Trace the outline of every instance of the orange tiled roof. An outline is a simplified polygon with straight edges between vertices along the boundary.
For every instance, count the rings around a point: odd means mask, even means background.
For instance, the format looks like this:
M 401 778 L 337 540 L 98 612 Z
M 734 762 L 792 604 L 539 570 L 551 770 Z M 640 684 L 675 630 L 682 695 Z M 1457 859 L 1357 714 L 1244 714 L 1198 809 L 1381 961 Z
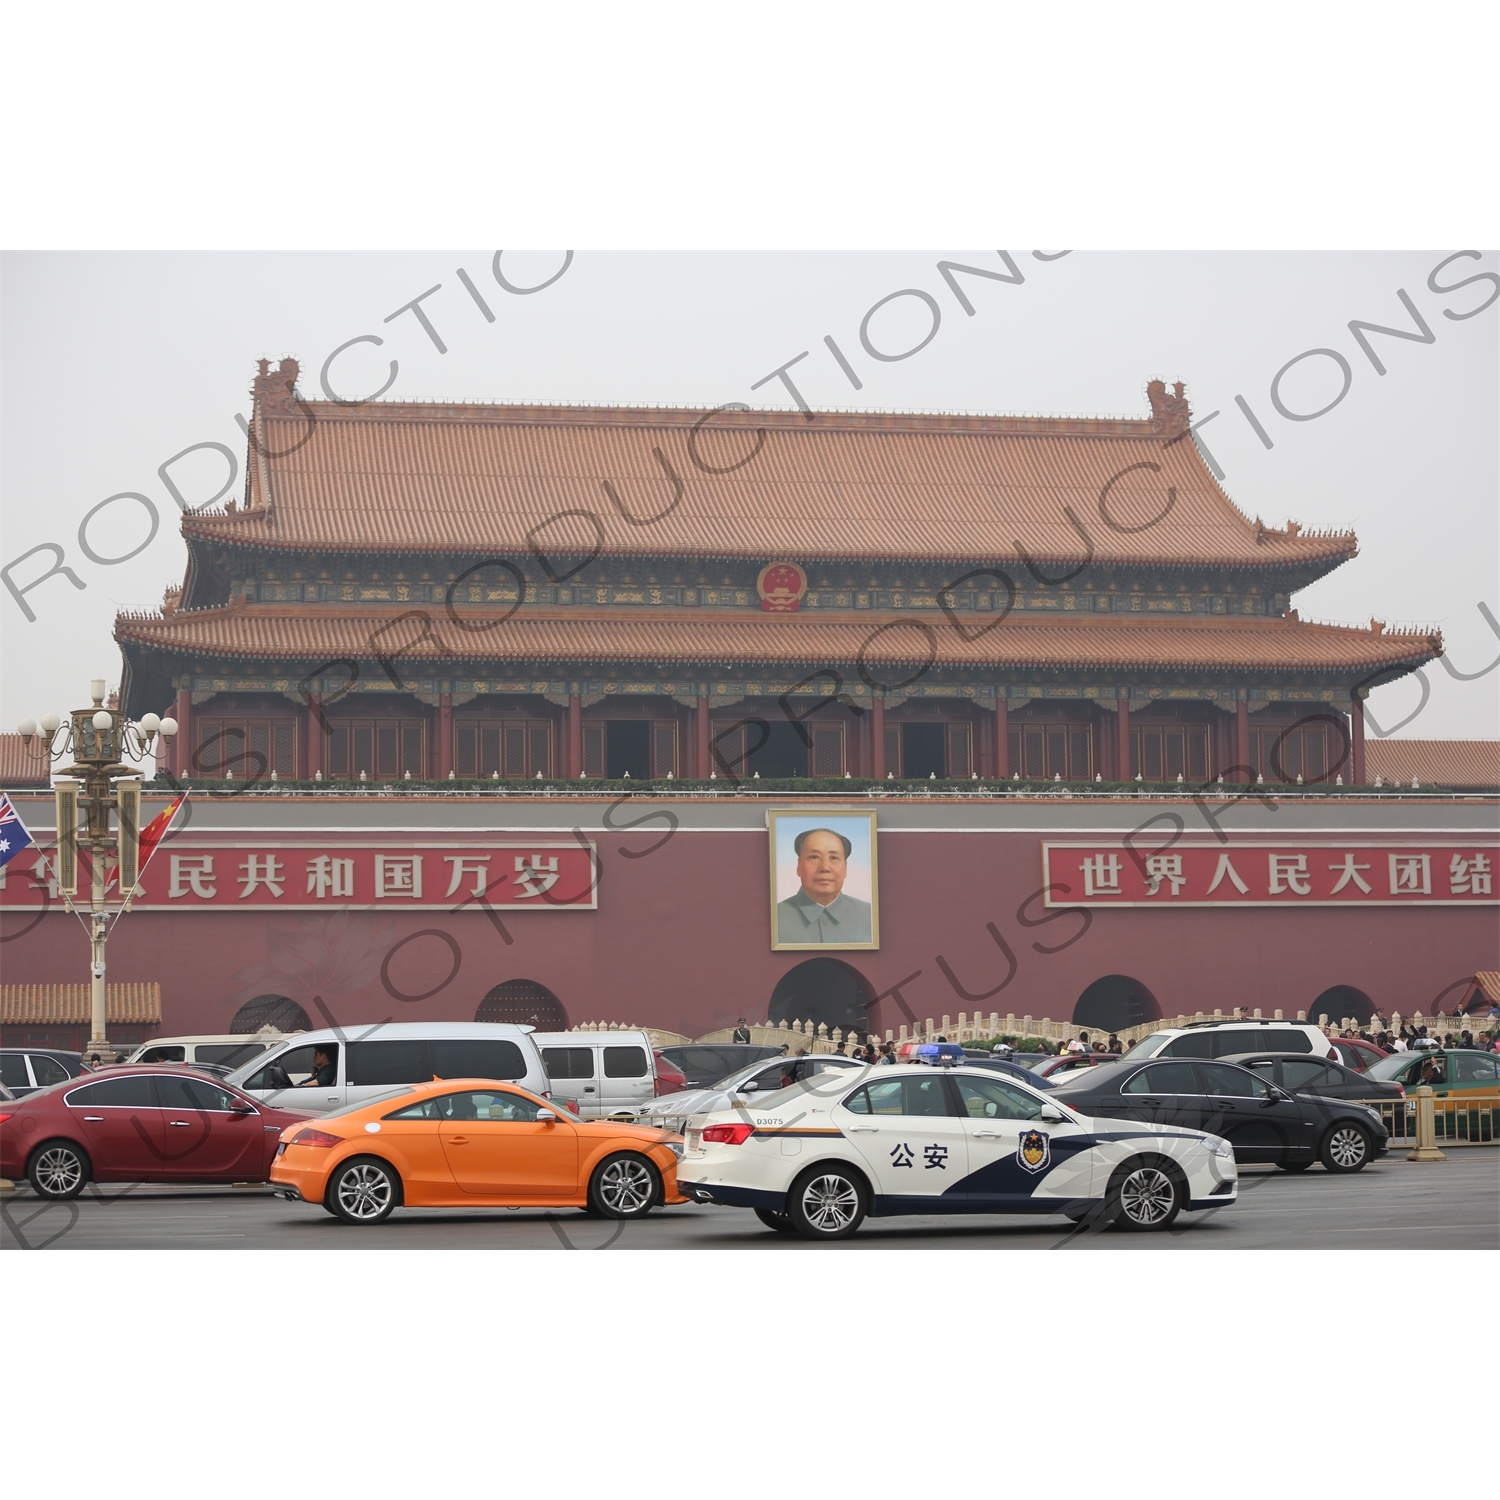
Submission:
M 1370 738 L 1366 744 L 1367 774 L 1372 778 L 1378 774 L 1386 781 L 1408 784 L 1415 777 L 1422 786 L 1433 785 L 1458 789 L 1500 790 L 1500 740 L 1412 740 Z
M 2 733 L 0 737 L 0 790 L 22 787 L 46 786 L 50 784 L 50 762 L 27 753 L 20 735 L 15 733 Z M 39 747 L 39 741 L 34 739 L 32 743 L 33 752 Z
M 57 984 L 0 984 L 0 1022 L 9 1025 L 88 1025 L 91 1019 L 91 986 L 85 983 L 61 983 Z M 106 984 L 106 1015 L 108 1024 L 161 1024 L 161 986 L 158 982 Z
M 1086 529 L 1097 561 L 1254 567 L 1300 564 L 1320 573 L 1355 554 L 1354 535 L 1268 531 L 1239 512 L 1215 483 L 1186 430 L 1186 400 L 1152 420 L 1050 419 L 871 413 L 721 412 L 694 438 L 702 412 L 664 410 L 369 402 L 356 406 L 287 400 L 288 378 L 275 372 L 257 379 L 248 510 L 184 517 L 185 536 L 259 548 L 357 552 L 455 552 L 525 557 L 535 528 L 564 511 L 596 515 L 604 536 L 583 516 L 554 522 L 538 538 L 542 551 L 599 548 L 608 555 L 818 559 L 1016 560 L 1022 548 L 1039 563 L 1082 559 L 1088 551 L 1066 511 Z M 606 492 L 606 482 L 638 521 L 667 511 L 649 524 L 631 524 Z M 764 447 L 728 474 L 705 471 L 735 465 L 753 451 L 760 432 Z M 1146 526 L 1166 506 L 1169 489 L 1177 498 L 1164 520 Z M 681 501 L 674 506 L 674 484 L 662 464 L 681 480 Z
M 181 611 L 171 616 L 120 616 L 115 624 L 117 641 L 215 658 L 298 661 L 397 654 L 409 666 L 442 661 L 505 662 L 763 664 L 927 663 L 984 668 L 1037 666 L 1325 670 L 1345 671 L 1425 662 L 1441 651 L 1440 636 L 1366 630 L 1264 618 L 1077 615 L 1065 618 L 1014 614 L 976 641 L 966 642 L 942 614 L 771 613 L 645 610 L 603 616 L 551 607 L 524 610 L 507 619 L 494 612 L 463 609 L 464 630 L 453 628 L 438 606 L 429 611 L 431 639 L 423 641 L 421 619 L 397 620 L 411 611 L 376 609 L 314 610 L 275 606 Z M 967 632 L 981 628 L 984 616 L 960 617 Z M 496 622 L 492 633 L 479 629 L 486 616 Z

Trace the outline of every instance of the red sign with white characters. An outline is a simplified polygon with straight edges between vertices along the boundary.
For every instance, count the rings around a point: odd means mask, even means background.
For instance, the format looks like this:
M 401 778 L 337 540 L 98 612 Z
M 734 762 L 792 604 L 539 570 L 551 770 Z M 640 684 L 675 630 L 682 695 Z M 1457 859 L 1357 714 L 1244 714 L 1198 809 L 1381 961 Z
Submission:
M 1495 882 L 1500 847 L 1492 842 L 1371 843 L 1352 841 L 1282 844 L 1251 842 L 1166 842 L 1154 833 L 1137 841 L 1043 843 L 1043 870 L 1048 906 L 1128 907 L 1496 905 Z
M 596 849 L 573 841 L 346 844 L 240 838 L 232 840 L 172 838 L 157 850 L 143 873 L 133 905 L 134 910 L 316 910 L 330 908 L 386 910 L 479 908 L 484 904 L 503 911 L 597 909 Z M 51 852 L 27 850 L 8 865 L 0 889 L 0 909 L 50 907 L 59 901 Z M 86 905 L 89 875 L 85 856 L 80 855 L 79 901 Z M 109 899 L 119 899 L 111 884 Z

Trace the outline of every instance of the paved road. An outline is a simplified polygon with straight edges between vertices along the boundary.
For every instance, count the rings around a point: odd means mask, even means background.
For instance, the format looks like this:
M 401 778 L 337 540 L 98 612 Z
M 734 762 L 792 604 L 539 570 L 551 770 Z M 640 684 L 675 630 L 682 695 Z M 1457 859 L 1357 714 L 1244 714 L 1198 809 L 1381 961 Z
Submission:
M 401 1212 L 374 1229 L 344 1226 L 316 1207 L 285 1202 L 260 1189 L 179 1190 L 157 1187 L 110 1187 L 87 1192 L 72 1204 L 43 1204 L 24 1186 L 0 1200 L 0 1248 L 17 1249 L 462 1248 L 807 1249 L 805 1241 L 765 1230 L 749 1211 L 685 1205 L 628 1225 L 592 1219 L 577 1211 L 444 1210 Z M 1398 1156 L 1352 1176 L 1331 1176 L 1318 1167 L 1297 1176 L 1255 1167 L 1243 1169 L 1240 1202 L 1224 1210 L 1182 1217 L 1168 1234 L 1079 1233 L 1063 1218 L 932 1217 L 869 1221 L 847 1245 L 852 1248 L 1125 1249 L 1494 1249 L 1500 1246 L 1500 1153 L 1486 1148 L 1460 1148 L 1441 1164 L 1411 1164 Z

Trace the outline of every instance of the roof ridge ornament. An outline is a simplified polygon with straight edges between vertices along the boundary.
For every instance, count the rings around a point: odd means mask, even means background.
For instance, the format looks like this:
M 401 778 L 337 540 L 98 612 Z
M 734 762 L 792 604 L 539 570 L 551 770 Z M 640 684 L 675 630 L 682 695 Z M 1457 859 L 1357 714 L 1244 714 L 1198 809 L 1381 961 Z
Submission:
M 1169 396 L 1165 382 L 1152 379 L 1147 386 L 1147 393 L 1152 412 L 1153 431 L 1164 436 L 1180 437 L 1190 431 L 1191 409 L 1185 395 L 1185 384 L 1180 381 L 1174 384 Z

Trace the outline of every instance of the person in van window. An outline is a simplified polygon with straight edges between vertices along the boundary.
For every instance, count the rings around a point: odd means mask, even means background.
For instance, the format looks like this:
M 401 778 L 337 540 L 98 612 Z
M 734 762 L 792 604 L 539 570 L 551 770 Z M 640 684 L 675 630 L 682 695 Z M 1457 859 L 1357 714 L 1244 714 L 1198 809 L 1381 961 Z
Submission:
M 312 1073 L 300 1086 L 330 1087 L 335 1083 L 337 1070 L 328 1053 L 321 1047 L 317 1047 L 314 1052 Z
M 1422 1065 L 1418 1086 L 1428 1085 L 1427 1086 L 1439 1085 L 1444 1082 L 1443 1071 L 1435 1059 L 1429 1058 Z
M 752 1038 L 744 1016 L 737 1018 L 736 1026 L 733 1033 L 732 1040 L 735 1044 L 749 1044 Z

